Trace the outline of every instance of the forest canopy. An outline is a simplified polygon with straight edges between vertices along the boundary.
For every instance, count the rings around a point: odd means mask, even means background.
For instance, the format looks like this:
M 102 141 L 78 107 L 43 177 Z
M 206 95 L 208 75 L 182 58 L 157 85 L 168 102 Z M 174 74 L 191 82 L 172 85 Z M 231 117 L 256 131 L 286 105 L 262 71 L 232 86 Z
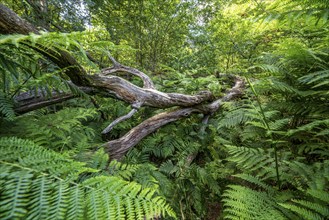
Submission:
M 4 0 L 0 6 L 0 219 L 7 219 L 208 219 L 329 219 L 329 25 L 329 0 L 252 0 L 248 1 L 196 0 L 115 0 L 111 1 L 91 0 Z

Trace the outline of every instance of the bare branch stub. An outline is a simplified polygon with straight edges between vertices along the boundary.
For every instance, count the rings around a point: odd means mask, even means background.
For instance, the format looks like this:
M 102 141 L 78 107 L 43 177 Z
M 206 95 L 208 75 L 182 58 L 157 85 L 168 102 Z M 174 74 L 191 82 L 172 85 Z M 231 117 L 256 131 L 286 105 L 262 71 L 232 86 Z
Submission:
M 136 102 L 131 105 L 132 106 L 132 110 L 127 114 L 116 119 L 108 126 L 102 131 L 102 135 L 105 135 L 111 131 L 115 125 L 119 124 L 121 122 L 126 120 L 130 118 L 137 112 L 140 107 L 141 107 L 142 103 L 138 102 Z

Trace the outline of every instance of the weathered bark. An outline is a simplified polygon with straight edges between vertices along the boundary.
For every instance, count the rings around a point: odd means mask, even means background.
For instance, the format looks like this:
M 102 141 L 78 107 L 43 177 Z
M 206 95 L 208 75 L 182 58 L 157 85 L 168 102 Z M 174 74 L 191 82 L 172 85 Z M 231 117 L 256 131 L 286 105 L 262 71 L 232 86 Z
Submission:
M 31 91 L 19 93 L 18 95 L 15 95 L 14 100 L 15 104 L 14 109 L 15 113 L 20 114 L 22 114 L 38 109 L 62 102 L 78 97 L 78 95 L 67 93 L 60 91 L 53 91 L 52 90 L 51 95 L 48 95 L 46 90 L 38 89 L 40 90 L 35 91 Z M 94 90 L 90 88 L 86 87 L 79 87 L 80 91 L 87 94 L 94 94 Z
M 188 95 L 176 93 L 166 93 L 156 90 L 152 80 L 144 73 L 136 69 L 122 65 L 110 57 L 113 63 L 112 67 L 102 69 L 99 74 L 89 75 L 87 73 L 72 55 L 65 51 L 55 48 L 46 48 L 41 45 L 34 45 L 27 41 L 23 43 L 50 60 L 61 68 L 65 69 L 65 73 L 75 85 L 82 86 L 95 93 L 116 98 L 124 101 L 132 105 L 133 109 L 130 113 L 117 119 L 108 126 L 104 133 L 108 132 L 118 123 L 129 118 L 142 106 L 149 106 L 157 108 L 166 108 L 176 106 L 182 108 L 169 112 L 165 112 L 154 116 L 146 120 L 119 139 L 110 141 L 104 144 L 105 149 L 109 152 L 112 159 L 120 159 L 125 152 L 137 144 L 143 138 L 164 125 L 188 116 L 196 112 L 210 115 L 217 111 L 223 101 L 228 101 L 240 95 L 244 84 L 240 78 L 236 78 L 236 84 L 225 96 L 216 100 L 210 91 L 202 91 L 195 95 Z M 38 30 L 30 24 L 19 17 L 8 8 L 0 4 L 0 34 L 27 34 L 32 33 L 39 34 Z M 70 94 L 58 94 L 49 99 L 42 97 L 35 97 L 35 100 L 29 99 L 21 100 L 16 96 L 17 106 L 16 111 L 22 113 L 75 97 Z M 123 78 L 109 74 L 122 72 L 134 75 L 140 78 L 144 83 L 143 87 L 136 86 Z M 210 105 L 208 101 L 213 101 Z
M 132 104 L 138 102 L 144 103 L 140 106 L 149 106 L 159 108 L 166 108 L 174 106 L 179 106 L 186 107 L 195 105 L 213 99 L 211 92 L 207 91 L 202 91 L 195 96 L 176 93 L 164 93 L 159 91 L 155 89 L 141 88 L 135 85 L 120 77 L 116 76 L 111 76 L 93 75 L 90 76 L 91 82 L 91 86 L 100 90 L 104 90 L 118 98 L 128 103 Z
M 33 33 L 38 33 L 38 30 L 32 25 L 28 22 L 24 20 L 19 17 L 12 11 L 6 7 L 4 5 L 0 4 L 0 17 L 1 15 L 0 24 L 0 34 L 16 34 L 18 33 L 28 35 L 26 34 Z
M 20 100 L 19 103 L 19 105 L 14 108 L 15 113 L 20 114 L 26 113 L 31 111 L 35 110 L 48 106 L 59 103 L 75 98 L 75 96 L 71 94 L 56 94 L 58 95 L 54 95 L 50 98 L 42 97 L 24 100 L 25 101 Z M 17 101 L 20 99 L 16 99 Z
M 151 89 L 155 89 L 155 87 L 152 81 L 149 76 L 148 76 L 144 73 L 136 69 L 129 67 L 123 65 L 119 63 L 111 56 L 109 56 L 114 66 L 110 68 L 106 68 L 102 69 L 102 75 L 107 75 L 118 72 L 124 72 L 132 74 L 142 79 L 144 84 L 143 87 L 144 88 Z
M 145 137 L 150 134 L 154 132 L 161 127 L 171 122 L 179 120 L 185 117 L 187 117 L 193 113 L 201 113 L 206 115 L 203 124 L 209 119 L 209 115 L 211 115 L 217 111 L 221 106 L 223 102 L 231 100 L 241 96 L 245 85 L 243 80 L 236 76 L 234 87 L 230 90 L 221 98 L 209 104 L 204 104 L 198 105 L 191 107 L 179 109 L 173 111 L 160 113 L 146 120 L 137 126 L 132 129 L 127 133 L 119 139 L 113 140 L 108 142 L 103 145 L 106 151 L 109 152 L 111 159 L 115 159 L 120 160 L 123 155 L 130 149 L 136 145 Z
M 110 154 L 110 160 L 115 159 L 119 160 L 127 151 L 139 143 L 143 138 L 152 133 L 161 127 L 171 122 L 176 121 L 184 117 L 188 116 L 193 112 L 198 111 L 193 108 L 185 108 L 183 109 L 179 109 L 175 111 L 170 112 L 166 112 L 158 114 L 146 120 L 137 126 L 132 129 L 122 137 L 118 139 L 110 141 L 103 145 L 106 151 Z

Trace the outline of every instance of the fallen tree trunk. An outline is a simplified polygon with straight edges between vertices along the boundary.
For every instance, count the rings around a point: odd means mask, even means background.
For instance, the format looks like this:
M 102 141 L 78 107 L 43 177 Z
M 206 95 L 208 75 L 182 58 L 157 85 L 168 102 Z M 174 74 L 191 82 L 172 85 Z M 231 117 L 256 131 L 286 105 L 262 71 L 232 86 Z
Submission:
M 130 149 L 136 145 L 145 137 L 150 134 L 154 132 L 161 127 L 171 122 L 176 121 L 189 116 L 193 113 L 201 113 L 205 115 L 211 115 L 215 113 L 220 107 L 224 101 L 229 101 L 242 95 L 242 92 L 244 88 L 244 81 L 240 78 L 237 77 L 233 88 L 227 92 L 225 96 L 209 104 L 198 105 L 191 107 L 186 108 L 182 108 L 172 111 L 164 112 L 156 115 L 146 120 L 137 126 L 133 128 L 123 136 L 121 138 L 114 140 L 108 142 L 103 145 L 107 152 L 109 152 L 111 159 L 115 159 L 120 160 L 123 155 Z
M 109 125 L 102 133 L 110 132 L 113 127 L 118 123 L 131 117 L 141 106 L 147 106 L 164 109 L 175 106 L 180 107 L 176 110 L 162 113 L 154 116 L 146 120 L 134 128 L 121 138 L 107 142 L 103 145 L 106 151 L 110 153 L 110 158 L 115 159 L 120 159 L 129 149 L 138 144 L 140 140 L 164 125 L 188 116 L 193 113 L 202 113 L 206 115 L 210 115 L 217 111 L 223 101 L 228 101 L 241 95 L 244 84 L 241 78 L 235 78 L 235 85 L 224 97 L 215 99 L 210 91 L 202 91 L 194 95 L 189 95 L 177 93 L 165 93 L 157 90 L 152 81 L 146 74 L 136 69 L 122 65 L 111 57 L 113 67 L 104 68 L 97 74 L 89 75 L 71 54 L 58 48 L 48 47 L 41 45 L 36 45 L 26 40 L 23 44 L 47 58 L 59 67 L 66 70 L 65 73 L 72 83 L 89 91 L 93 94 L 98 94 L 106 96 L 114 97 L 132 105 L 133 109 L 128 115 L 120 117 Z M 39 34 L 38 30 L 32 25 L 22 19 L 5 6 L 0 4 L 0 34 L 28 34 L 30 33 Z M 39 95 L 23 99 L 22 97 L 16 96 L 17 106 L 15 110 L 19 113 L 23 113 L 76 97 L 70 94 L 63 94 L 59 93 L 48 99 Z M 118 72 L 124 72 L 139 77 L 143 82 L 143 87 L 139 87 L 120 77 L 111 74 Z

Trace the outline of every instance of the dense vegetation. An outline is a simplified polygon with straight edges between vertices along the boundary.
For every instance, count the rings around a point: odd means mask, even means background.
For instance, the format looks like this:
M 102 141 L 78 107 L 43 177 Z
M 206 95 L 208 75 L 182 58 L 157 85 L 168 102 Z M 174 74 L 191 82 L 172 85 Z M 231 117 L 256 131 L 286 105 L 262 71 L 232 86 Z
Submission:
M 0 34 L 0 219 L 239 219 L 329 219 L 329 211 L 329 0 L 256 0 L 252 1 L 192 0 L 181 1 L 177 0 L 115 0 L 111 1 L 95 0 L 29 0 L 23 1 L 5 0 L 4 4 L 35 27 L 40 32 L 27 34 Z M 113 121 L 134 109 L 129 103 L 103 94 L 86 91 L 67 74 L 70 70 L 59 65 L 50 57 L 56 57 L 56 51 L 65 51 L 72 55 L 91 76 L 112 65 L 114 59 L 125 65 L 134 67 L 148 74 L 159 91 L 169 93 L 196 94 L 202 90 L 210 90 L 215 98 L 223 97 L 232 86 L 232 79 L 237 76 L 245 81 L 243 96 L 227 101 L 223 98 L 219 109 L 214 113 L 206 115 L 200 111 L 166 124 L 144 138 L 118 161 L 112 159 L 103 143 L 113 140 L 117 140 L 136 126 L 155 115 L 167 111 L 175 111 L 184 107 L 155 108 L 143 106 L 129 119 L 119 123 L 108 133 L 102 135 L 102 131 Z M 36 100 L 43 96 L 49 101 L 63 94 L 60 101 L 25 109 L 20 104 L 26 94 Z M 114 73 L 139 86 L 143 85 L 140 78 L 127 74 Z

